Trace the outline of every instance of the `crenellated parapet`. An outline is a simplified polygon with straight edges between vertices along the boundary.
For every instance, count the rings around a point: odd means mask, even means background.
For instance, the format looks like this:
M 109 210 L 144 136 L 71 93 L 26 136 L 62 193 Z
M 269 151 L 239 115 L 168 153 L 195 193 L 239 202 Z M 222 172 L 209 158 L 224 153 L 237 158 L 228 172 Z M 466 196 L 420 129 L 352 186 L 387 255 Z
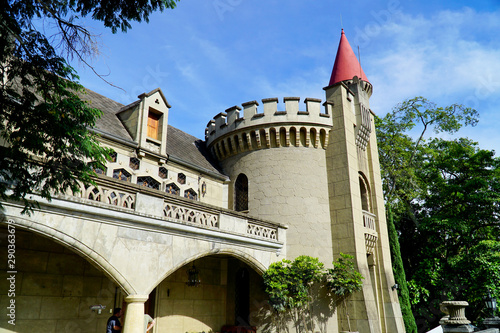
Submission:
M 234 106 L 218 114 L 207 125 L 205 136 L 207 145 L 215 156 L 220 160 L 239 153 L 261 149 L 284 147 L 308 147 L 320 149 L 326 149 L 329 132 L 332 126 L 331 116 L 333 103 L 328 101 L 323 103 L 321 99 L 311 98 L 304 98 L 305 110 L 300 111 L 300 97 L 284 97 L 285 110 L 278 111 L 278 98 L 267 98 L 262 100 L 262 106 L 256 101 L 245 102 L 241 106 Z

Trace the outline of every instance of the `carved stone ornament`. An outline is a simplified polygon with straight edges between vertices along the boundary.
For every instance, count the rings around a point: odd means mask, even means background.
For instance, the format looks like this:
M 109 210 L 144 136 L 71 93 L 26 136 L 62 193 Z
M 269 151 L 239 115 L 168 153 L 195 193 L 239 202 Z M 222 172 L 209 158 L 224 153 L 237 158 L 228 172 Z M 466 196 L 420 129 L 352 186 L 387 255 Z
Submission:
M 442 325 L 457 325 L 470 324 L 470 322 L 465 316 L 465 309 L 469 304 L 465 301 L 445 301 L 440 304 L 440 308 L 442 312 L 448 315 L 441 319 L 439 323 Z

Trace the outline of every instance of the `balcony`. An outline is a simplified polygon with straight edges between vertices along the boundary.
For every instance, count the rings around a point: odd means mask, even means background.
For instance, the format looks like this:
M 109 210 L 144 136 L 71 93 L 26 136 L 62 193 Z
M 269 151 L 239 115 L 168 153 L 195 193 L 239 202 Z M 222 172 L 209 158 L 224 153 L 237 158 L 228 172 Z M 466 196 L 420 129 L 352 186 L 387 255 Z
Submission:
M 373 214 L 367 211 L 363 211 L 363 223 L 365 234 L 365 245 L 367 254 L 373 254 L 378 238 L 378 234 L 376 230 L 376 215 Z
M 85 186 L 80 183 L 80 191 L 57 197 L 61 199 L 76 201 L 84 205 L 95 206 L 123 213 L 135 214 L 148 217 L 157 220 L 159 225 L 163 225 L 168 228 L 162 221 L 168 222 L 171 228 L 185 231 L 187 226 L 192 232 L 206 234 L 216 237 L 238 239 L 238 242 L 274 248 L 279 251 L 284 245 L 286 237 L 285 226 L 253 218 L 245 214 L 199 202 L 127 182 L 99 175 L 96 181 L 96 186 L 92 185 Z M 227 235 L 221 237 L 221 233 Z

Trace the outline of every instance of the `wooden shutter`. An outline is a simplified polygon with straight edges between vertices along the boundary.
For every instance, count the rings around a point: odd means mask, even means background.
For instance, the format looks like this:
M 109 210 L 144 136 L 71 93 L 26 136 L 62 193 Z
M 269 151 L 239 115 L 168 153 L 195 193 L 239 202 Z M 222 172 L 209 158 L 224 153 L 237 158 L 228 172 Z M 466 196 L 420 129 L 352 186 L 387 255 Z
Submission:
M 154 113 L 150 111 L 148 114 L 147 135 L 149 137 L 153 139 L 158 140 L 159 138 L 159 120 L 161 116 L 161 115 Z

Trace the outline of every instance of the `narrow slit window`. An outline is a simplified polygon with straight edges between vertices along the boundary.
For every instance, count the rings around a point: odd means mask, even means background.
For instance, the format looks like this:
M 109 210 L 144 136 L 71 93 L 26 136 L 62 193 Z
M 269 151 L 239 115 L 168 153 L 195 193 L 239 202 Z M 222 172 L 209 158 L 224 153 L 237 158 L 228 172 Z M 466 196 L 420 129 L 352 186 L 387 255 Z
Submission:
M 235 210 L 238 211 L 247 211 L 248 209 L 248 179 L 246 175 L 242 174 L 239 174 L 235 182 Z

